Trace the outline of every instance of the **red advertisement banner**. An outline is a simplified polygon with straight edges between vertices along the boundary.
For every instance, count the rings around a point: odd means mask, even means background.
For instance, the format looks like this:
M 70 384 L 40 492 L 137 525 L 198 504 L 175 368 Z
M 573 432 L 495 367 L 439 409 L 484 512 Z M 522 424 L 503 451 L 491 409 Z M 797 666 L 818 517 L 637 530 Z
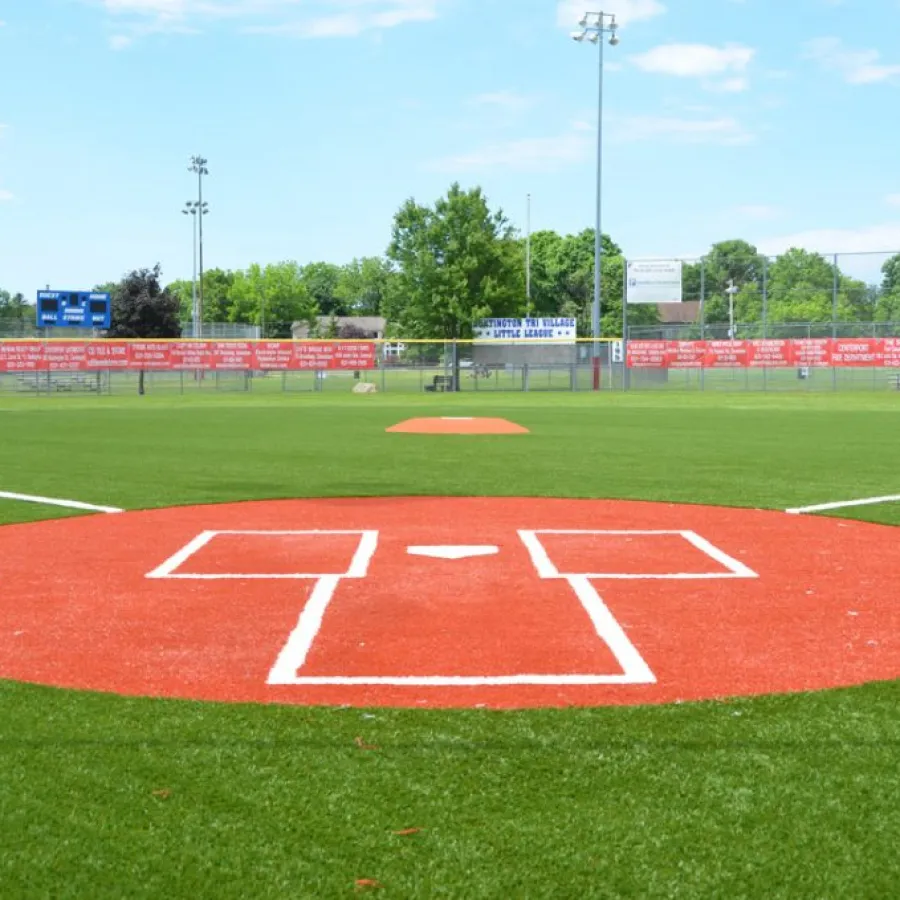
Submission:
M 900 338 L 886 338 L 884 341 L 884 366 L 891 368 L 900 368 Z
M 792 341 L 792 351 L 795 365 L 799 367 L 829 367 L 831 363 L 831 339 L 798 339 Z
M 668 359 L 667 355 L 668 341 L 631 341 L 628 345 L 628 358 L 627 363 L 629 367 L 642 368 L 664 369 L 668 367 Z
M 701 341 L 688 342 L 676 341 L 668 341 L 667 359 L 669 368 L 702 368 L 707 351 L 707 342 Z
M 121 370 L 182 370 L 186 369 L 250 371 L 255 370 L 362 370 L 376 368 L 376 346 L 374 342 L 206 341 L 135 341 L 113 340 L 81 341 L 14 341 L 0 341 L 0 372 Z
M 900 338 L 816 338 L 812 339 L 785 339 L 736 341 L 635 341 L 629 343 L 627 365 L 632 368 L 706 368 L 871 367 L 900 368 Z
M 749 367 L 772 368 L 782 368 L 794 366 L 793 357 L 792 342 L 788 340 L 757 340 L 749 341 Z
M 42 344 L 29 341 L 0 341 L 0 372 L 25 372 L 46 370 L 46 361 L 44 357 Z
M 837 339 L 832 342 L 831 356 L 832 366 L 837 367 L 880 367 L 884 365 L 884 343 L 882 339 L 870 338 L 859 338 L 857 339 Z

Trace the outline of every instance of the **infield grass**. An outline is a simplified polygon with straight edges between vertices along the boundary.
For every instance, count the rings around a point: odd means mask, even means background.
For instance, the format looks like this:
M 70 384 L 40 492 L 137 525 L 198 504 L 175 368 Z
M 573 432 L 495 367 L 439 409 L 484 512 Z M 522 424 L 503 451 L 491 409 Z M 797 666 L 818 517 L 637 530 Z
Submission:
M 5 682 L 0 691 L 0 897 L 330 898 L 352 896 L 486 898 L 736 897 L 883 898 L 897 895 L 900 882 L 900 681 L 815 694 L 657 707 L 503 713 L 255 707 L 117 698 Z M 779 508 L 899 492 L 900 403 L 896 395 L 523 395 L 440 397 L 209 394 L 180 397 L 0 398 L 0 490 L 71 498 L 129 509 L 279 497 L 437 494 L 624 498 Z M 384 434 L 384 429 L 406 417 L 428 415 L 503 415 L 532 429 L 526 437 L 432 437 Z M 15 522 L 66 514 L 54 508 L 0 500 L 0 521 Z M 847 515 L 900 525 L 900 503 L 845 511 Z

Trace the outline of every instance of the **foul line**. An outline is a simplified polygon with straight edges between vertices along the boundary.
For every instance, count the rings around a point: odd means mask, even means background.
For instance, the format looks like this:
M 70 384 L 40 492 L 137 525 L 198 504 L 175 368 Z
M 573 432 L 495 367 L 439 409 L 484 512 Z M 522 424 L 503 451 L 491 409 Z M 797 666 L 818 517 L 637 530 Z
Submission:
M 900 501 L 900 494 L 896 495 L 866 498 L 848 501 L 841 501 L 787 509 L 786 513 L 795 515 L 854 507 L 880 504 Z
M 31 495 L 0 491 L 0 499 L 6 499 L 82 510 L 106 513 L 120 513 L 125 511 L 119 508 L 92 504 L 71 500 Z

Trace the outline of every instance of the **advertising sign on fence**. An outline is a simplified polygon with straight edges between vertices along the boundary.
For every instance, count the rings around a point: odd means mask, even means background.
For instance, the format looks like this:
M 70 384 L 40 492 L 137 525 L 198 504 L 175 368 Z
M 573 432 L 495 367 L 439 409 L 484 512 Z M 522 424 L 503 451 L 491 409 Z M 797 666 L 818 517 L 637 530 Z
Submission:
M 682 303 L 683 289 L 683 263 L 679 260 L 652 260 L 648 261 L 627 261 L 626 291 L 628 304 Z
M 873 338 L 831 339 L 818 339 L 723 341 L 633 341 L 628 344 L 628 366 L 632 368 L 751 368 L 877 367 L 900 368 L 900 338 Z
M 832 342 L 831 361 L 833 366 L 840 367 L 859 367 L 884 366 L 884 340 L 873 338 L 858 338 L 856 339 L 837 339 Z
M 350 342 L 146 341 L 105 340 L 87 341 L 33 341 L 0 341 L 0 372 L 122 370 L 201 370 L 234 371 L 363 370 L 376 368 L 375 342 Z
M 750 346 L 748 365 L 755 368 L 780 368 L 791 367 L 793 363 L 791 340 L 776 339 L 774 340 L 757 340 L 748 342 Z
M 488 341 L 532 339 L 542 339 L 560 341 L 575 342 L 577 335 L 576 318 L 529 318 L 523 319 L 501 318 L 480 320 L 473 328 L 474 341 Z

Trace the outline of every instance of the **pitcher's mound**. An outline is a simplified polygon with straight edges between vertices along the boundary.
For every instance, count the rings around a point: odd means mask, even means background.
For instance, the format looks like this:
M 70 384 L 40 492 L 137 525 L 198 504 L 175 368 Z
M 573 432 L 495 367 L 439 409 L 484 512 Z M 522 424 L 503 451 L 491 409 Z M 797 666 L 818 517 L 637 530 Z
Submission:
M 429 434 L 458 434 L 462 435 L 473 434 L 486 435 L 505 434 L 528 434 L 529 430 L 508 420 L 499 418 L 451 417 L 440 417 L 438 418 L 416 418 L 404 421 L 385 430 L 391 433 Z

